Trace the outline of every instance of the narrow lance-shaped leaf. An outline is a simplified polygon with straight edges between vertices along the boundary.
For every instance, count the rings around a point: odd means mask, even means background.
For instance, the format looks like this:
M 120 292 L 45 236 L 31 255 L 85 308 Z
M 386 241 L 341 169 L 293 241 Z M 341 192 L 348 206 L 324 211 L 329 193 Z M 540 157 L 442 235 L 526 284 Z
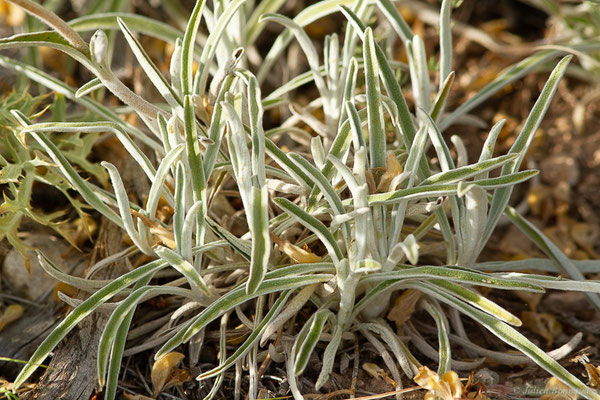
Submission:
M 91 205 L 103 215 L 118 226 L 123 226 L 123 222 L 117 213 L 109 207 L 94 193 L 89 184 L 80 177 L 54 143 L 44 135 L 31 132 L 31 136 L 44 148 L 69 182 L 81 195 L 87 203 Z
M 413 188 L 396 190 L 398 191 L 369 195 L 369 204 L 391 204 L 402 200 L 411 199 L 417 199 L 431 197 L 437 198 L 438 197 L 456 193 L 458 189 L 458 184 L 448 184 L 444 185 L 435 185 L 421 186 Z M 511 186 L 525 181 L 538 174 L 538 171 L 532 170 L 527 170 L 516 173 L 500 177 L 473 181 L 472 183 L 478 185 L 487 190 L 498 189 L 507 186 Z M 350 200 L 343 200 L 344 205 L 350 204 Z
M 319 340 L 324 328 L 325 324 L 332 313 L 327 309 L 322 309 L 312 316 L 310 320 L 306 323 L 296 338 L 296 342 L 294 343 L 293 350 L 295 352 L 294 375 L 301 375 L 308 363 L 310 357 Z
M 422 303 L 426 311 L 434 320 L 437 326 L 438 335 L 439 351 L 438 374 L 440 376 L 445 376 L 443 375 L 451 369 L 451 350 L 449 338 L 448 336 L 449 328 L 447 319 L 442 310 L 437 302 L 433 302 L 429 300 L 423 300 Z
M 380 0 L 377 4 L 389 21 L 393 28 L 403 41 L 405 45 L 412 39 L 414 35 L 409 26 L 404 19 L 403 19 L 396 6 L 391 0 Z
M 196 287 L 201 290 L 203 294 L 209 296 L 211 293 L 204 280 L 198 272 L 189 262 L 185 260 L 176 252 L 168 248 L 158 245 L 155 250 L 156 254 L 170 264 L 174 268 L 183 275 L 184 275 L 192 287 Z
M 443 91 L 444 82 L 449 75 L 452 68 L 452 50 L 451 17 L 452 0 L 444 0 L 441 5 L 440 20 L 440 91 Z
M 175 178 L 175 192 L 174 196 L 175 200 L 175 204 L 173 218 L 173 233 L 177 251 L 182 255 L 182 243 L 183 227 L 185 219 L 185 215 L 186 201 L 184 191 L 186 189 L 184 171 L 185 168 L 182 162 L 177 163 Z
M 77 31 L 94 31 L 98 29 L 109 30 L 115 30 L 120 29 L 117 20 L 119 18 L 125 22 L 129 28 L 136 32 L 156 38 L 171 43 L 175 43 L 177 39 L 183 36 L 184 33 L 168 24 L 146 16 L 129 13 L 119 12 L 108 12 L 104 13 L 86 15 L 73 19 L 68 22 L 71 27 Z
M 489 171 L 500 167 L 517 158 L 517 154 L 509 154 L 502 156 L 482 161 L 472 165 L 451 169 L 445 172 L 441 172 L 433 175 L 421 182 L 418 186 L 425 186 L 430 184 L 451 183 L 468 179 L 480 175 Z M 486 175 L 483 179 L 487 179 Z
M 172 165 L 177 161 L 184 149 L 184 144 L 180 144 L 169 151 L 165 157 L 162 160 L 156 173 L 149 192 L 146 208 L 147 213 L 151 218 L 155 215 L 160 199 L 161 190 L 165 189 L 163 185 Z
M 375 53 L 375 45 L 371 28 L 367 28 L 364 35 L 363 55 L 365 62 L 365 74 L 367 97 L 367 104 L 369 127 L 369 159 L 371 168 L 386 168 L 386 139 L 381 102 L 378 74 L 378 65 Z
M 42 21 L 53 29 L 72 46 L 80 52 L 86 57 L 89 57 L 90 50 L 87 44 L 75 30 L 74 30 L 63 20 L 54 13 L 41 5 L 29 0 L 9 0 L 13 3 L 24 9 L 24 10 Z
M 271 243 L 269 235 L 268 210 L 268 194 L 266 186 L 259 187 L 252 186 L 252 209 L 245 212 L 253 212 L 253 218 L 251 219 L 250 230 L 252 238 L 252 252 L 249 276 L 246 289 L 248 294 L 255 293 L 262 282 L 267 271 L 269 258 L 271 250 Z
M 307 25 L 327 15 L 331 14 L 337 10 L 337 5 L 341 5 L 351 6 L 356 0 L 322 0 L 305 8 L 297 15 L 293 19 L 294 23 L 302 27 Z M 293 36 L 289 29 L 279 35 L 271 47 L 268 54 L 264 57 L 263 62 L 257 74 L 257 78 L 261 83 L 270 71 L 273 64 L 279 57 L 281 53 L 290 42 Z
M 80 87 L 75 93 L 76 98 L 77 97 L 81 97 L 86 95 L 90 93 L 103 87 L 103 85 L 99 78 L 94 78 L 88 82 Z
M 416 108 L 420 108 L 426 111 L 430 110 L 431 101 L 430 96 L 431 91 L 429 73 L 427 65 L 425 46 L 423 41 L 419 35 L 414 35 L 412 41 L 408 45 L 407 52 L 409 60 L 409 66 L 412 88 L 415 99 Z
M 534 54 L 519 62 L 514 65 L 509 67 L 496 78 L 459 107 L 452 112 L 440 124 L 440 130 L 443 131 L 452 124 L 460 117 L 464 115 L 492 96 L 504 87 L 509 84 L 524 76 L 529 72 L 543 64 L 549 60 L 558 56 L 563 53 L 561 51 L 544 50 Z
M 504 118 L 495 124 L 491 129 L 482 148 L 482 150 L 479 158 L 479 162 L 485 161 L 491 159 L 493 156 L 496 141 L 503 128 L 506 121 Z M 489 174 L 482 171 L 482 173 L 477 175 L 475 179 L 484 179 L 488 178 Z
M 191 169 L 192 183 L 194 201 L 203 200 L 203 193 L 206 188 L 206 179 L 199 146 L 198 134 L 193 104 L 191 96 L 186 95 L 184 99 L 184 130 L 186 138 L 186 148 L 188 164 Z
M 559 83 L 567 68 L 572 56 L 568 56 L 563 58 L 553 70 L 540 95 L 529 115 L 521 131 L 509 151 L 509 153 L 518 153 L 519 157 L 515 160 L 504 166 L 502 170 L 502 175 L 517 172 L 527 152 L 535 134 L 549 106 L 553 96 L 557 89 Z M 483 236 L 482 244 L 486 243 L 507 205 L 513 188 L 509 186 L 495 192 L 490 206 L 489 217 Z
M 182 44 L 181 59 L 182 70 L 181 73 L 181 81 L 182 87 L 181 91 L 183 95 L 191 95 L 193 91 L 193 62 L 194 58 L 195 42 L 202 16 L 202 11 L 207 0 L 197 0 L 191 14 L 187 25 Z
M 462 251 L 458 254 L 458 264 L 467 267 L 472 267 L 475 263 L 478 256 L 481 242 L 487 218 L 488 205 L 487 194 L 480 186 L 470 184 L 465 195 L 465 212 L 461 217 L 461 226 L 462 235 L 461 239 L 463 242 L 461 247 Z
M 113 164 L 107 162 L 103 162 L 100 164 L 107 169 L 111 179 L 118 205 L 124 228 L 132 241 L 142 252 L 149 255 L 153 254 L 152 249 L 146 239 L 137 232 L 134 226 L 128 199 L 123 182 L 117 169 Z
M 117 20 L 118 24 L 135 56 L 149 79 L 167 102 L 171 108 L 177 109 L 182 107 L 181 100 L 176 93 L 165 79 L 159 70 L 130 30 L 124 21 L 118 17 Z
M 136 289 L 124 300 L 117 306 L 111 315 L 105 326 L 98 345 L 98 356 L 97 367 L 99 386 L 102 387 L 105 382 L 106 372 L 110 354 L 116 344 L 117 335 L 122 326 L 127 323 L 131 312 L 144 297 L 150 296 L 154 297 L 160 295 L 174 295 L 179 296 L 188 294 L 189 290 L 177 287 L 165 286 L 141 286 L 137 285 Z

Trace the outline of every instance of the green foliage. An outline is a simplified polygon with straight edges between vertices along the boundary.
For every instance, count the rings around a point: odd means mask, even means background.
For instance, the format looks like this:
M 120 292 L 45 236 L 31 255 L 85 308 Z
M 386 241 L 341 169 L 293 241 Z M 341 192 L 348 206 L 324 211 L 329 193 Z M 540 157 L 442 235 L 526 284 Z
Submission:
M 435 97 L 423 40 L 412 32 L 390 0 L 376 3 L 401 40 L 409 56 L 408 73 L 415 105 L 412 111 L 396 78 L 400 66 L 377 44 L 370 22 L 375 8 L 365 0 L 322 1 L 308 7 L 292 19 L 274 13 L 281 4 L 263 0 L 253 7 L 240 0 L 217 2 L 211 11 L 204 1 L 198 1 L 183 32 L 176 39 L 163 27 L 160 38 L 173 41 L 175 48 L 167 80 L 136 39 L 136 32 L 151 32 L 158 23 L 121 14 L 79 20 L 74 26 L 121 30 L 140 65 L 165 101 L 151 102 L 125 86 L 110 69 L 111 42 L 103 31 L 97 30 L 88 46 L 71 25 L 59 23 L 37 8 L 41 20 L 48 21 L 58 34 L 30 34 L 2 40 L 0 48 L 46 45 L 64 51 L 86 67 L 95 78 L 76 91 L 35 68 L 1 56 L 0 65 L 20 71 L 84 107 L 102 122 L 32 122 L 25 107 L 16 103 L 11 114 L 21 126 L 12 135 L 15 148 L 19 137 L 27 137 L 66 190 L 73 188 L 90 205 L 127 232 L 135 246 L 121 257 L 139 251 L 155 259 L 107 283 L 67 275 L 40 254 L 41 263 L 49 274 L 92 294 L 85 302 L 62 296 L 75 307 L 40 346 L 15 381 L 15 389 L 24 383 L 55 347 L 81 320 L 100 308 L 111 309 L 111 317 L 103 332 L 98 351 L 98 378 L 108 400 L 115 398 L 121 360 L 137 306 L 155 296 L 172 296 L 182 303 L 172 314 L 168 329 L 152 339 L 156 360 L 193 339 L 218 318 L 226 325 L 229 313 L 241 305 L 254 306 L 253 330 L 235 350 L 226 354 L 215 369 L 202 373 L 200 380 L 216 377 L 215 387 L 222 383 L 225 370 L 243 358 L 253 372 L 257 371 L 257 349 L 272 340 L 276 332 L 303 308 L 314 311 L 307 322 L 298 317 L 288 331 L 297 336 L 286 348 L 288 381 L 294 398 L 303 398 L 297 381 L 318 343 L 327 339 L 317 389 L 327 383 L 339 349 L 349 333 L 360 334 L 387 353 L 389 348 L 402 371 L 411 379 L 422 364 L 381 319 L 396 291 L 414 288 L 423 294 L 418 306 L 431 315 L 438 329 L 440 374 L 464 363 L 451 357 L 451 331 L 465 332 L 460 317 L 448 325 L 447 312 L 465 314 L 586 398 L 600 397 L 516 329 L 522 321 L 480 293 L 477 287 L 544 292 L 545 288 L 586 291 L 597 307 L 600 284 L 586 279 L 548 239 L 507 204 L 513 187 L 538 173 L 519 168 L 572 56 L 563 57 L 556 65 L 508 155 L 492 157 L 501 123 L 493 128 L 477 162 L 469 163 L 458 138 L 452 140 L 459 156 L 455 158 L 443 132 L 452 122 L 531 70 L 564 55 L 562 50 L 543 50 L 516 64 L 455 110 L 443 112 L 453 82 L 449 0 L 442 2 L 440 84 Z M 67 141 L 50 140 L 68 132 L 85 141 L 101 132 L 113 132 L 152 184 L 146 204 L 132 204 L 116 167 L 105 162 L 114 194 L 83 178 L 73 165 L 86 169 Z M 563 272 L 572 278 L 555 279 L 517 272 L 523 267 L 509 262 L 490 271 L 476 261 L 501 216 L 506 214 L 552 261 L 539 262 L 548 270 Z M 306 55 L 310 71 L 283 83 L 272 94 L 263 95 L 264 80 L 294 37 Z M 343 41 L 335 34 L 325 38 L 323 61 L 303 27 L 317 19 L 339 11 L 348 19 Z M 237 234 L 223 226 L 229 216 L 216 202 L 222 188 L 236 188 L 247 223 L 247 233 Z M 117 113 L 87 96 L 103 85 L 140 117 L 144 129 L 125 124 Z M 253 43 L 271 21 L 285 26 L 255 74 L 250 70 Z M 269 107 L 289 104 L 292 114 L 278 127 L 266 132 L 262 125 Z M 319 96 L 305 109 L 293 103 L 286 95 L 303 84 L 314 84 Z M 287 131 L 296 141 L 294 152 L 283 152 L 276 138 Z M 166 284 L 153 278 L 171 266 L 178 276 Z M 158 166 L 135 143 L 142 140 L 155 154 Z M 203 22 L 207 32 L 202 49 L 196 46 L 196 38 Z M 257 398 L 256 374 L 250 373 L 250 398 Z M 157 208 L 162 200 L 174 211 L 166 219 Z M 319 136 L 307 141 L 303 123 Z M 399 382 L 399 370 L 393 361 L 388 365 Z M 463 334 L 467 349 L 480 351 Z M 227 343 L 222 324 L 220 345 Z M 315 118 L 315 110 L 323 111 L 324 119 Z M 431 145 L 435 157 L 425 150 Z M 488 177 L 494 169 L 500 176 Z M 25 162 L 14 158 L 11 165 Z
M 50 109 L 51 114 L 57 114 L 57 101 L 49 104 L 50 95 L 33 97 L 25 90 L 22 94 L 14 91 L 5 95 L 0 101 L 0 183 L 3 193 L 3 202 L 0 208 L 0 240 L 7 239 L 11 245 L 21 253 L 28 266 L 29 262 L 27 252 L 31 249 L 19 238 L 19 229 L 23 218 L 29 218 L 38 223 L 50 227 L 75 245 L 69 231 L 65 225 L 70 209 L 48 212 L 32 207 L 32 196 L 36 190 L 43 191 L 45 184 L 59 190 L 65 197 L 87 227 L 84 209 L 88 206 L 79 200 L 76 194 L 71 191 L 71 187 L 58 170 L 43 154 L 43 148 L 28 135 L 23 133 L 19 121 L 10 111 L 16 109 L 27 119 L 37 119 Z M 87 157 L 98 138 L 98 134 L 89 134 L 75 133 L 70 135 L 52 134 L 50 139 L 57 147 L 64 157 L 84 171 L 102 182 L 106 181 L 105 173 L 100 167 L 88 161 Z

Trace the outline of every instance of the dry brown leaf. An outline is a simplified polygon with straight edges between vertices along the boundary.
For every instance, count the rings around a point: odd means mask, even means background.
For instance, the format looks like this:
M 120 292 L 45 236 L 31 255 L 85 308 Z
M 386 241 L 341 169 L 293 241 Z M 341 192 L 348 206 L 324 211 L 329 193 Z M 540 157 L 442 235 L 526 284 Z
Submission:
M 362 367 L 370 376 L 377 379 L 381 379 L 393 386 L 397 386 L 397 382 L 390 377 L 382 368 L 375 364 L 371 363 L 363 363 Z
M 421 296 L 421 291 L 413 289 L 406 290 L 395 300 L 394 305 L 390 310 L 387 316 L 387 319 L 396 323 L 397 328 L 400 328 L 405 322 L 409 320 L 415 309 L 417 303 Z
M 399 175 L 403 172 L 403 168 L 395 156 L 392 152 L 388 152 L 388 155 L 386 163 L 386 169 L 384 173 L 381 177 L 379 183 L 377 187 L 377 192 L 386 192 L 390 190 L 390 185 L 392 181 L 395 177 Z
M 17 320 L 23 315 L 24 311 L 23 307 L 20 305 L 14 304 L 7 307 L 0 317 L 0 332 L 7 326 L 13 322 Z
M 97 223 L 91 216 L 87 215 L 82 218 L 77 218 L 72 221 L 68 222 L 62 230 L 70 243 L 74 244 L 75 248 L 79 248 L 88 240 L 92 241 L 93 236 L 97 231 L 98 227 Z
M 432 400 L 436 398 L 440 398 L 443 400 L 453 400 L 461 398 L 464 390 L 463 386 L 457 373 L 453 371 L 449 371 L 440 379 L 439 375 L 428 368 L 428 367 L 424 366 L 419 369 L 419 373 L 412 379 L 421 387 L 430 391 L 425 395 L 425 400 Z
M 553 315 L 546 313 L 540 313 L 528 311 L 523 311 L 521 314 L 521 318 L 524 327 L 526 327 L 535 333 L 543 337 L 547 341 L 547 345 L 551 346 L 554 340 L 562 331 L 562 326 Z
M 589 385 L 590 387 L 594 387 L 595 388 L 600 387 L 600 367 L 594 366 L 593 364 L 587 363 L 586 362 L 585 367 L 586 371 L 588 375 Z
M 140 219 L 144 225 L 146 225 L 149 229 L 151 234 L 157 239 L 159 243 L 163 244 L 172 249 L 176 249 L 176 244 L 174 239 L 174 235 L 172 231 L 164 227 L 159 223 L 136 211 L 132 209 L 131 214 Z
M 161 393 L 169 381 L 177 366 L 185 356 L 181 353 L 177 352 L 170 352 L 155 362 L 152 368 L 151 375 L 151 380 L 153 387 L 153 394 L 155 398 L 160 392 Z
M 164 384 L 163 391 L 174 386 L 180 385 L 188 381 L 192 378 L 190 374 L 187 370 L 183 369 L 175 369 L 171 374 L 168 381 Z
M 64 294 L 70 297 L 74 297 L 77 293 L 78 289 L 71 285 L 67 284 L 63 282 L 58 282 L 55 286 L 53 290 L 53 299 L 58 303 L 62 302 L 58 295 L 59 291 Z
M 574 400 L 578 399 L 578 394 L 573 390 L 556 378 L 552 376 L 547 382 L 545 386 L 545 392 L 547 393 L 540 397 L 540 400 Z
M 277 244 L 281 251 L 290 257 L 294 262 L 299 263 L 315 263 L 321 261 L 321 257 L 313 253 L 308 250 L 303 249 L 293 244 L 286 240 L 280 238 L 273 234 L 271 234 L 271 239 Z

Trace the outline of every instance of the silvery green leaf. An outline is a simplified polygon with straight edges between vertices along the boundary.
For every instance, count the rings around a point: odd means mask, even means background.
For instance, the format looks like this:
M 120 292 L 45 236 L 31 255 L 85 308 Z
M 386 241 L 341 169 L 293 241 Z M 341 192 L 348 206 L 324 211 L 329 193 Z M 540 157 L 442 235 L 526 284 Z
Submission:
M 180 156 L 184 149 L 184 144 L 179 144 L 179 145 L 170 150 L 162 160 L 152 182 L 148 196 L 146 208 L 148 215 L 152 217 L 155 215 L 160 199 L 161 192 L 164 188 L 163 185 L 167 176 L 169 173 L 172 166 Z
M 409 59 L 409 63 L 411 78 L 412 89 L 417 109 L 422 109 L 426 111 L 429 111 L 431 104 L 431 92 L 429 74 L 427 63 L 427 57 L 423 40 L 418 35 L 414 35 L 412 41 L 408 44 L 407 52 Z
M 253 212 L 253 217 L 249 221 L 249 226 L 252 239 L 252 250 L 250 270 L 246 289 L 248 294 L 254 293 L 259 287 L 267 271 L 270 253 L 271 253 L 271 241 L 269 236 L 268 201 L 268 194 L 266 186 L 259 188 L 252 186 L 252 210 L 246 210 L 246 213 Z
M 358 274 L 362 273 L 366 273 L 380 271 L 382 267 L 381 263 L 376 260 L 370 259 L 362 259 L 357 262 L 351 266 L 352 273 Z
M 197 0 L 188 21 L 182 43 L 181 50 L 181 91 L 182 95 L 191 95 L 193 90 L 193 63 L 194 59 L 195 43 L 202 16 L 202 11 L 207 0 Z
M 117 17 L 117 22 L 137 60 L 152 83 L 167 102 L 171 108 L 176 109 L 181 108 L 182 104 L 181 100 L 177 94 L 165 79 L 159 69 L 152 61 L 149 56 L 123 20 L 123 19 Z
M 127 123 L 120 118 L 115 112 L 92 99 L 87 97 L 76 97 L 74 89 L 64 83 L 44 72 L 36 68 L 4 56 L 0 55 L 0 66 L 12 69 L 17 72 L 42 85 L 63 95 L 70 100 L 81 105 L 102 119 L 107 119 L 119 125 L 127 132 L 142 142 L 146 144 L 159 154 L 164 154 L 164 150 L 160 144 L 148 135 L 132 125 Z
M 306 323 L 298 334 L 292 350 L 295 355 L 294 373 L 296 376 L 302 374 L 308 364 L 309 359 L 316 346 L 323 331 L 325 325 L 332 312 L 327 309 L 321 309 L 314 314 Z
M 383 83 L 389 96 L 397 106 L 399 117 L 399 122 L 403 134 L 403 138 L 406 148 L 410 148 L 412 144 L 416 132 L 412 117 L 405 99 L 399 84 L 395 76 L 383 51 L 377 43 L 375 43 L 375 51 L 379 67 L 379 71 Z M 357 16 L 349 9 L 343 5 L 340 5 L 340 9 L 349 21 L 354 27 L 360 37 L 364 42 L 364 33 L 366 28 Z
M 122 19 L 133 31 L 159 39 L 168 42 L 173 43 L 184 34 L 182 32 L 168 24 L 146 16 L 122 12 L 107 12 L 95 14 L 84 15 L 69 21 L 69 25 L 74 29 L 81 32 L 94 31 L 98 29 L 109 30 L 119 30 L 117 18 Z
M 463 233 L 462 238 L 463 242 L 462 249 L 458 256 L 458 264 L 467 267 L 472 267 L 475 263 L 480 251 L 483 235 L 487 220 L 487 213 L 488 205 L 487 194 L 480 186 L 474 185 L 469 185 L 469 189 L 465 193 L 465 209 L 464 220 L 460 223 L 465 225 L 461 228 Z
M 195 268 L 187 261 L 174 251 L 166 247 L 158 245 L 155 249 L 155 253 L 183 275 L 184 275 L 192 287 L 196 287 L 201 290 L 204 295 L 209 296 L 211 292 L 201 276 Z
M 407 42 L 411 41 L 414 35 L 409 26 L 403 18 L 399 12 L 398 9 L 391 0 L 382 0 L 377 3 L 378 6 L 384 14 L 395 31 L 400 37 L 404 43 L 406 48 Z
M 116 345 L 117 336 L 122 325 L 130 323 L 130 312 L 134 310 L 138 303 L 160 295 L 172 295 L 190 297 L 191 292 L 187 289 L 169 286 L 143 286 L 137 288 L 124 300 L 116 307 L 107 322 L 102 333 L 98 346 L 98 350 L 97 369 L 99 386 L 102 387 L 105 381 L 107 367 L 111 351 L 114 350 L 114 345 Z
M 489 159 L 470 165 L 452 169 L 432 175 L 419 184 L 421 186 L 430 184 L 449 183 L 457 182 L 479 176 L 484 173 L 500 167 L 517 158 L 517 154 L 508 154 L 495 158 Z M 484 179 L 488 177 L 485 175 Z
M 456 135 L 452 135 L 450 139 L 454 145 L 456 150 L 457 158 L 456 166 L 458 168 L 466 166 L 468 163 L 468 156 L 466 148 L 464 143 L 460 137 Z
M 292 20 L 284 16 L 276 14 L 263 14 L 259 20 L 260 22 L 269 21 L 274 21 L 288 28 L 293 34 L 301 47 L 307 58 L 308 63 L 313 75 L 314 82 L 322 97 L 326 100 L 328 99 L 330 94 L 324 80 L 319 71 L 320 66 L 319 59 L 317 52 L 309 37 L 299 24 Z M 329 104 L 325 101 L 324 107 L 328 108 L 325 104 Z
M 261 0 L 255 7 L 246 24 L 246 38 L 245 45 L 249 46 L 253 44 L 267 25 L 259 22 L 262 15 L 275 13 L 285 4 L 285 0 Z
M 364 36 L 363 55 L 365 62 L 365 74 L 367 97 L 367 106 L 369 126 L 369 159 L 371 168 L 386 168 L 386 136 L 381 105 L 381 98 L 378 74 L 379 69 L 375 52 L 375 47 L 372 29 L 366 28 Z
M 467 113 L 503 88 L 507 85 L 526 75 L 529 72 L 550 60 L 564 53 L 558 51 L 544 50 L 530 56 L 519 62 L 507 68 L 502 72 L 491 82 L 446 117 L 440 124 L 440 130 L 443 131 L 455 122 L 458 118 Z
M 222 106 L 227 116 L 227 123 L 229 127 L 228 144 L 233 169 L 244 207 L 247 211 L 252 209 L 251 204 L 251 182 L 250 178 L 252 173 L 252 163 L 250 154 L 248 150 L 247 140 L 247 136 L 240 118 L 231 104 L 223 102 Z M 252 213 L 247 213 L 247 218 L 252 219 Z
M 430 300 L 423 300 L 421 303 L 426 311 L 434 320 L 437 326 L 439 349 L 438 376 L 445 376 L 443 375 L 451 369 L 451 349 L 448 335 L 449 329 L 449 325 L 447 319 L 438 303 Z
M 356 0 L 322 0 L 305 8 L 294 17 L 293 22 L 298 26 L 303 27 L 325 16 L 336 12 L 339 5 L 351 6 Z M 274 63 L 279 57 L 281 53 L 291 41 L 293 34 L 289 28 L 280 34 L 271 47 L 268 54 L 264 57 L 263 62 L 257 74 L 257 78 L 261 83 L 270 71 Z
M 190 95 L 186 95 L 184 98 L 184 130 L 186 145 L 187 162 L 191 170 L 191 177 L 194 201 L 204 200 L 206 185 L 206 180 L 200 147 L 198 131 L 192 99 Z
M 440 83 L 441 86 L 435 100 L 434 100 L 430 115 L 433 121 L 436 122 L 441 116 L 443 112 L 448 95 L 451 87 L 454 81 L 455 74 L 452 70 L 448 75 L 445 81 Z
M 452 51 L 451 18 L 452 0 L 444 0 L 441 5 L 440 20 L 440 65 L 440 91 L 442 91 L 444 86 L 444 82 L 448 77 L 452 68 Z
M 95 70 L 93 63 L 81 52 L 75 48 L 70 44 L 56 32 L 34 32 L 32 33 L 23 33 L 0 39 L 0 49 L 31 47 L 38 47 L 42 46 L 56 49 L 68 55 L 79 62 L 91 71 Z
M 81 97 L 86 95 L 90 93 L 103 87 L 103 85 L 101 81 L 97 78 L 94 78 L 88 82 L 80 87 L 75 93 L 76 98 L 77 97 Z
M 513 173 L 518 171 L 537 130 L 549 106 L 555 92 L 561 79 L 564 74 L 572 56 L 567 56 L 562 59 L 553 70 L 538 99 L 532 109 L 521 131 L 508 152 L 520 154 L 518 158 L 503 167 L 502 171 L 502 175 Z M 509 202 L 509 199 L 512 192 L 512 186 L 501 189 L 495 192 L 491 204 L 489 214 L 489 218 L 484 232 L 482 244 L 486 243 Z
M 152 249 L 146 238 L 141 236 L 135 228 L 134 225 L 127 194 L 119 173 L 117 169 L 113 164 L 104 161 L 100 164 L 106 168 L 110 176 L 123 224 L 125 230 L 134 244 L 144 253 L 151 256 L 153 253 Z
M 491 159 L 493 156 L 496 141 L 503 128 L 506 121 L 504 118 L 495 124 L 491 129 L 488 135 L 484 144 L 479 158 L 479 162 L 485 161 Z M 487 172 L 483 172 L 477 175 L 475 179 L 484 179 L 488 177 Z
M 419 253 L 419 246 L 413 234 L 409 234 L 404 241 L 396 244 L 391 251 L 386 261 L 386 265 L 384 270 L 389 271 L 397 264 L 401 261 L 405 255 L 411 264 L 416 265 L 418 261 Z
M 324 164 L 325 158 L 325 152 L 322 141 L 321 137 L 316 136 L 311 139 L 311 153 L 313 157 L 313 160 L 318 169 L 322 169 Z
M 182 243 L 183 227 L 185 219 L 186 201 L 185 194 L 184 194 L 187 188 L 185 182 L 184 171 L 185 167 L 181 161 L 177 163 L 175 178 L 175 194 L 174 192 L 175 204 L 173 218 L 173 231 L 176 248 L 180 255 L 182 255 Z

